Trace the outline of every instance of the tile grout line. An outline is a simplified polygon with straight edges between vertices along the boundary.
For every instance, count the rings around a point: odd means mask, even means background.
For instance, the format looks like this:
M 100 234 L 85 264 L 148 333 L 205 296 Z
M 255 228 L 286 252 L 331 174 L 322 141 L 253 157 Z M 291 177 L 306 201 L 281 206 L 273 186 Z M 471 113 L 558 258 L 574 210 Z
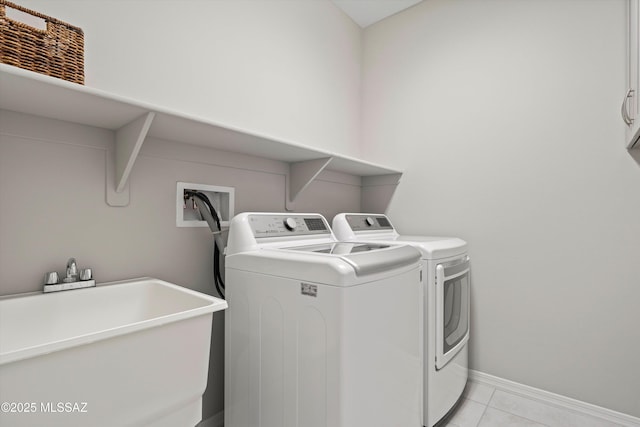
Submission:
M 484 406 L 484 409 L 482 414 L 479 419 L 477 425 L 476 423 L 476 427 L 478 427 L 482 421 L 486 413 L 490 403 L 493 398 L 494 394 L 496 390 L 496 387 L 493 387 L 493 389 L 489 398 Z
M 547 427 L 552 427 L 547 424 L 534 420 L 530 419 L 519 414 L 515 414 L 511 412 L 504 409 L 495 407 L 490 405 L 496 391 L 499 390 L 503 392 L 509 392 L 500 388 L 496 386 L 493 386 L 493 390 L 489 399 L 485 407 L 485 410 L 480 420 L 481 421 L 485 414 L 487 409 L 490 407 L 495 410 L 503 412 L 517 417 L 539 425 Z M 521 396 L 530 400 L 534 400 L 527 397 Z
M 482 421 L 482 420 L 484 417 L 488 408 L 488 404 L 486 405 L 484 405 L 484 409 L 475 426 L 476 427 L 478 427 Z
M 504 409 L 492 407 L 492 409 L 506 413 L 535 424 L 540 426 L 547 427 L 552 427 L 552 426 L 523 416 L 519 414 L 515 414 Z
M 504 393 L 509 394 L 539 404 L 546 406 L 552 409 L 569 413 L 580 416 L 608 422 L 611 422 L 595 415 L 589 414 L 571 407 L 567 407 L 557 403 L 548 401 L 534 396 L 532 396 L 512 390 L 506 389 L 499 389 Z M 493 407 L 495 409 L 510 413 L 521 418 L 549 427 L 548 425 L 539 421 L 533 420 L 518 414 L 514 414 L 501 408 Z

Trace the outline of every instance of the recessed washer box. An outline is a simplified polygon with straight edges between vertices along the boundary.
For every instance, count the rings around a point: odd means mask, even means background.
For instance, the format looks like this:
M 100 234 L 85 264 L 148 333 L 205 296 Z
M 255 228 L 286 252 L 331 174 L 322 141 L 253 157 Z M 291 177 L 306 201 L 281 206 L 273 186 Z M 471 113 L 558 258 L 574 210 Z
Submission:
M 208 227 L 207 222 L 201 219 L 200 213 L 193 205 L 191 201 L 184 198 L 186 190 L 196 190 L 206 195 L 219 216 L 221 227 L 228 227 L 230 219 L 234 216 L 234 195 L 235 189 L 231 187 L 217 186 L 204 184 L 181 182 L 177 182 L 176 203 L 176 227 Z

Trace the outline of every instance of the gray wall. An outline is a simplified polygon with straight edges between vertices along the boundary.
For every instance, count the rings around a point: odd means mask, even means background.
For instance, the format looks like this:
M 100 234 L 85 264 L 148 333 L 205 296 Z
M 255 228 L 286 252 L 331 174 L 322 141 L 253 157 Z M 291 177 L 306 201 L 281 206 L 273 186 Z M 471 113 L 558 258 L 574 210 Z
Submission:
M 145 142 L 130 179 L 130 205 L 122 208 L 109 207 L 105 202 L 106 149 L 113 145 L 114 133 L 109 131 L 0 110 L 0 295 L 42 290 L 42 279 L 45 271 L 57 271 L 62 275 L 68 257 L 75 256 L 80 267 L 92 267 L 98 283 L 144 276 L 155 277 L 206 293 L 214 295 L 212 267 L 212 236 L 207 228 L 176 228 L 176 181 L 235 187 L 235 213 L 246 211 L 284 211 L 286 163 L 154 139 Z M 296 210 L 320 212 L 331 218 L 341 210 L 360 210 L 360 187 L 357 178 L 332 172 L 325 173 L 302 194 L 296 204 Z M 209 418 L 223 409 L 223 315 L 215 314 L 214 328 L 208 389 L 204 397 L 204 417 Z
M 620 106 L 625 91 L 626 3 L 621 0 L 429 0 L 364 30 L 364 71 L 363 134 L 366 158 L 397 164 L 406 171 L 388 213 L 403 233 L 457 235 L 469 241 L 473 266 L 471 368 L 640 417 L 640 309 L 640 168 L 625 148 Z

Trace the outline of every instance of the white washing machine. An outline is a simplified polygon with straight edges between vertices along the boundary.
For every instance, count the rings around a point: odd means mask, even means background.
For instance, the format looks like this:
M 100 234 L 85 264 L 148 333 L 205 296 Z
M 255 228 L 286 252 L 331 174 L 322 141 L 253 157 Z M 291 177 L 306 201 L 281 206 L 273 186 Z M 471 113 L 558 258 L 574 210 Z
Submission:
M 421 425 L 422 391 L 422 313 L 423 287 L 421 283 L 420 252 L 410 246 L 387 244 L 338 243 L 323 215 L 315 214 L 245 213 L 235 216 L 230 224 L 226 261 L 226 294 L 228 306 L 225 317 L 225 427 L 260 427 L 407 427 Z
M 424 325 L 424 391 L 423 426 L 431 427 L 446 416 L 460 398 L 468 378 L 468 355 L 470 292 L 469 259 L 466 242 L 458 238 L 446 237 L 407 236 L 399 235 L 387 217 L 380 214 L 356 214 L 342 213 L 333 218 L 332 228 L 337 238 L 342 241 L 360 241 L 378 243 L 402 243 L 411 245 L 421 251 L 425 278 Z

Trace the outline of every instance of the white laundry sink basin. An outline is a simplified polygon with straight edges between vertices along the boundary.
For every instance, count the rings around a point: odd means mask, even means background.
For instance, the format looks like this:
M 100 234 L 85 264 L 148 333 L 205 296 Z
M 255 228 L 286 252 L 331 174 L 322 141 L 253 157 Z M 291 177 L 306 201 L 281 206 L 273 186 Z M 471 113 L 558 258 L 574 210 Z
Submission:
M 0 397 L 14 406 L 0 410 L 0 425 L 23 426 L 41 425 L 54 426 L 194 426 L 201 418 L 201 398 L 206 387 L 213 312 L 227 308 L 226 301 L 156 279 L 143 278 L 101 285 L 94 288 L 14 297 L 0 300 Z

